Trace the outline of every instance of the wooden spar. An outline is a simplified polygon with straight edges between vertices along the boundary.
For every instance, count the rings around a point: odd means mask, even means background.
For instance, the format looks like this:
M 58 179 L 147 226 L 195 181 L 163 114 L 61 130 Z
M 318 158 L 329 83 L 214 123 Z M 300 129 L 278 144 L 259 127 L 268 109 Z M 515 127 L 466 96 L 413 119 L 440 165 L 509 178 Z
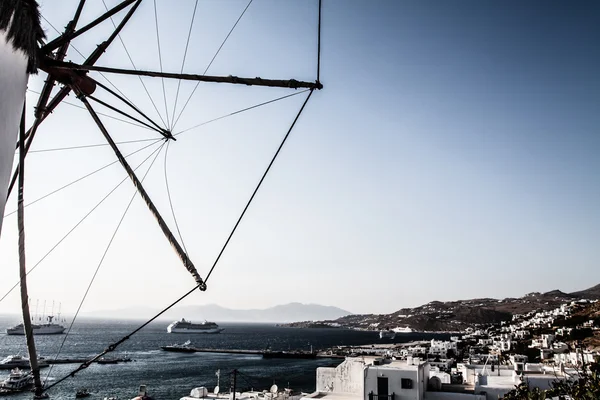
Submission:
M 55 79 L 50 75 L 49 75 L 44 85 L 36 106 L 34 115 L 36 119 L 41 118 L 47 113 L 45 108 L 55 83 Z M 66 26 L 64 35 L 70 34 L 74 31 L 82 10 L 85 0 L 80 0 L 78 7 L 72 20 Z M 70 41 L 65 41 L 57 51 L 55 59 L 60 61 L 64 60 L 70 43 Z
M 29 150 L 38 127 L 41 123 L 60 103 L 70 92 L 71 88 L 69 86 L 65 86 L 58 92 L 44 109 L 40 118 L 36 118 L 32 127 L 27 132 L 25 136 L 27 140 L 24 153 L 26 155 Z M 84 65 L 91 65 L 95 63 L 114 40 L 134 13 L 142 0 L 138 0 L 129 11 L 108 39 L 100 44 L 88 58 L 84 61 Z M 7 192 L 7 198 L 9 197 L 17 180 L 18 168 L 17 168 L 14 173 Z M 41 64 L 44 64 L 43 59 Z
M 26 132 L 25 137 L 27 140 L 24 151 L 24 156 L 28 152 L 38 127 L 41 123 L 60 103 L 68 94 L 70 90 L 69 88 L 62 88 L 58 94 L 53 99 L 50 105 L 47 104 L 56 80 L 49 74 L 43 87 L 35 109 L 35 119 L 31 128 Z M 82 10 L 85 0 L 81 0 L 73 18 L 67 25 L 65 29 L 65 34 L 73 32 Z M 66 55 L 70 41 L 65 41 L 58 50 L 55 59 L 62 61 Z M 14 173 L 7 191 L 7 199 L 10 194 L 16 182 L 18 170 L 18 167 Z
M 163 233 L 176 252 L 186 268 L 194 278 L 199 286 L 200 290 L 206 290 L 206 285 L 198 273 L 194 265 L 180 245 L 167 225 L 145 190 L 141 182 L 129 165 L 98 116 L 86 98 L 77 87 L 72 88 L 76 93 L 91 115 L 100 130 L 115 153 L 119 161 L 150 210 L 153 215 L 156 219 Z
M 101 87 L 115 97 L 123 102 L 143 117 L 155 127 L 150 129 L 156 130 L 165 136 L 165 138 L 174 139 L 170 133 L 167 135 L 167 131 L 161 127 L 155 122 L 140 110 L 132 103 L 128 100 L 111 89 L 105 85 L 90 77 L 88 78 L 93 81 L 96 85 Z
M 151 71 L 122 69 L 88 65 L 80 65 L 70 62 L 61 62 L 54 60 L 48 60 L 48 64 L 55 68 L 73 69 L 79 71 L 95 71 L 128 75 L 132 75 L 156 77 L 206 82 L 239 84 L 251 86 L 260 86 L 290 88 L 296 89 L 300 88 L 317 89 L 322 89 L 323 85 L 319 81 L 313 82 L 298 81 L 293 79 L 285 80 L 254 78 L 248 78 L 232 76 L 215 76 L 192 74 L 186 74 Z
M 48 54 L 52 51 L 64 44 L 79 36 L 112 16 L 128 6 L 134 2 L 139 0 L 124 0 L 124 1 L 111 9 L 93 21 L 76 31 L 67 33 L 67 32 L 43 46 L 42 51 L 43 53 Z
M 161 134 L 161 135 L 165 135 L 165 130 L 161 128 L 158 129 L 143 121 L 123 111 L 118 108 L 111 105 L 95 97 L 90 95 L 89 98 L 106 107 L 144 126 L 152 130 Z M 169 134 L 170 136 L 164 136 L 167 138 L 172 138 L 173 140 L 177 140 Z
M 40 372 L 34 338 L 29 307 L 29 302 L 26 277 L 27 273 L 26 269 L 25 248 L 24 215 L 24 164 L 25 156 L 24 152 L 25 144 L 25 108 L 24 106 L 19 135 L 19 144 L 20 146 L 19 159 L 18 200 L 18 227 L 19 235 L 18 240 L 19 256 L 20 278 L 21 302 L 24 328 L 31 370 L 34 377 L 35 395 L 42 396 L 42 386 L 40 376 Z

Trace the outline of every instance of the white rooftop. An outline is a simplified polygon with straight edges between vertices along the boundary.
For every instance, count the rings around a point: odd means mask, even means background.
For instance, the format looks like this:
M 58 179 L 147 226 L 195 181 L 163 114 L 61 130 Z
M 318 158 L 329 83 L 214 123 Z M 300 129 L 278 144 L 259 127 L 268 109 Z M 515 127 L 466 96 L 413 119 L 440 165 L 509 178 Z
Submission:
M 379 357 L 369 356 L 363 357 L 357 357 L 357 359 L 363 359 L 365 364 L 366 365 L 375 367 L 379 368 L 409 370 L 416 370 L 421 365 L 425 364 L 427 361 L 417 358 L 408 357 L 407 360 L 397 360 L 383 359 Z M 376 365 L 378 360 L 380 360 L 380 364 Z
M 327 398 L 327 400 L 354 400 L 361 399 L 364 397 L 360 394 L 345 393 L 323 392 L 315 392 L 301 398 L 300 400 L 313 400 Z

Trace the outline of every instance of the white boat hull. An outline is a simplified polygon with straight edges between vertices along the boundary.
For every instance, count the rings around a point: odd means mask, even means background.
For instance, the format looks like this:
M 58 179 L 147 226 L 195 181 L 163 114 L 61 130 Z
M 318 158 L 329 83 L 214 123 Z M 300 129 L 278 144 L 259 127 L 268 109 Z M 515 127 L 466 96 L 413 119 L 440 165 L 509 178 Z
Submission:
M 6 42 L 6 31 L 0 31 L 0 234 L 1 232 L 9 181 L 11 176 L 19 128 L 25 96 L 27 81 L 27 59 L 24 53 L 19 50 L 15 51 L 11 44 Z
M 65 332 L 65 328 L 59 325 L 53 326 L 45 326 L 33 327 L 33 331 L 34 335 L 46 335 L 61 334 Z M 7 335 L 25 335 L 23 326 L 19 326 L 12 328 L 8 328 L 6 332 Z
M 168 327 L 167 331 L 169 332 L 167 333 L 191 333 L 198 334 L 196 333 L 205 334 L 217 334 L 223 331 L 225 329 L 223 328 L 201 329 L 192 329 L 182 328 Z

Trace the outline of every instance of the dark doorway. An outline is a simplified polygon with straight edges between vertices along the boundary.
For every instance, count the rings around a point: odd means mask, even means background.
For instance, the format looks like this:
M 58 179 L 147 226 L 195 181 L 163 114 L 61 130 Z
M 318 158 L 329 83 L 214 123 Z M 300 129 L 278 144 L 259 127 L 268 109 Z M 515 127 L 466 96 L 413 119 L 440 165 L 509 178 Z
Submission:
M 386 377 L 377 377 L 377 392 L 379 400 L 386 400 L 388 395 L 388 378 Z

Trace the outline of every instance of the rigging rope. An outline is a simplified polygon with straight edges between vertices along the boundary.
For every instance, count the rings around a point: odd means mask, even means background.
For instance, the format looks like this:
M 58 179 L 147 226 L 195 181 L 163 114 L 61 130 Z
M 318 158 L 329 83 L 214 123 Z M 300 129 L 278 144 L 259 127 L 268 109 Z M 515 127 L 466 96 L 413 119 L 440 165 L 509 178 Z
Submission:
M 155 19 L 156 35 L 158 51 L 159 63 L 161 73 L 163 72 L 162 59 L 160 42 L 159 33 L 158 21 L 157 10 L 156 0 L 154 0 L 154 13 Z M 169 114 L 167 105 L 166 92 L 164 82 L 164 77 L 161 77 L 162 85 L 163 96 L 167 123 L 167 127 L 170 127 Z
M 203 73 L 203 75 L 207 75 L 206 74 L 228 39 L 250 6 L 253 0 L 250 0 L 245 8 L 242 12 L 216 52 Z M 181 117 L 181 116 L 188 105 L 192 97 L 196 91 L 201 81 L 198 81 L 195 86 L 191 93 L 187 99 L 183 107 L 173 125 L 173 130 Z
M 109 88 L 105 85 L 91 78 L 96 84 L 123 102 L 143 117 L 158 129 L 159 133 L 164 134 L 164 129 L 162 128 L 144 113 L 129 100 L 121 96 Z
M 54 358 L 55 362 L 57 360 L 62 350 L 66 340 L 76 320 L 85 300 L 109 250 L 118 231 L 138 192 L 135 190 L 113 233 L 96 268 L 94 273 L 82 298 L 74 316 L 61 343 L 60 347 Z M 166 142 L 163 142 L 142 178 L 141 181 L 143 182 L 152 168 Z M 45 380 L 47 381 L 54 365 L 52 363 Z
M 201 123 L 191 127 L 183 130 L 173 135 L 173 136 L 177 136 L 183 133 L 197 128 L 222 119 L 247 111 L 269 104 L 288 98 L 310 91 L 310 89 L 304 90 L 287 95 L 271 100 L 248 107 L 207 121 Z
M 217 264 L 225 250 L 228 244 L 240 223 L 267 175 L 286 141 L 293 129 L 297 121 L 302 113 L 312 94 L 315 89 L 311 89 L 301 108 L 300 109 L 283 139 L 262 176 L 254 191 L 248 201 L 222 248 L 218 255 L 205 279 L 205 283 L 207 282 Z
M 162 122 L 165 127 L 167 126 L 155 103 L 148 90 L 141 77 L 142 76 L 138 76 L 138 78 L 143 87 L 145 92 L 150 100 L 154 108 Z M 119 39 L 134 70 L 138 70 L 137 69 L 127 48 L 120 34 L 117 34 Z M 116 25 L 112 17 L 109 18 L 116 30 Z M 105 0 L 102 1 L 107 11 L 109 10 L 106 4 Z
M 71 150 L 91 148 L 108 146 L 110 144 L 104 143 L 100 143 L 99 144 L 95 144 L 83 145 L 66 147 L 43 149 L 35 150 L 31 150 L 27 153 L 40 153 L 58 151 Z M 114 143 L 119 144 L 128 144 L 144 142 L 152 141 L 151 145 L 155 144 L 163 139 L 151 138 L 142 139 L 123 141 L 118 141 Z M 131 153 L 126 156 L 127 157 L 133 154 L 146 148 L 147 147 L 143 147 L 135 152 Z M 114 164 L 115 162 L 106 165 L 108 166 Z
M 190 290 L 136 329 L 116 342 L 110 345 L 102 352 L 98 354 L 91 359 L 83 363 L 77 368 L 43 389 L 45 391 L 57 385 L 70 377 L 74 377 L 79 372 L 86 368 L 94 362 L 108 353 L 113 351 L 120 345 L 160 316 L 196 291 L 201 285 L 197 284 Z M 221 250 L 210 271 L 203 283 L 205 284 L 210 276 L 240 223 L 242 219 L 268 173 L 270 169 L 288 138 L 304 109 L 314 90 L 312 88 L 296 116 L 273 157 L 241 214 L 228 238 Z
M 133 122 L 122 119 L 111 115 L 99 112 L 98 113 L 98 114 L 112 119 L 145 129 L 151 130 L 152 129 L 145 127 L 147 126 L 140 125 Z M 80 105 L 63 100 L 61 103 L 64 103 L 77 108 L 85 110 L 85 107 L 81 106 Z M 29 89 L 26 90 L 28 91 L 39 95 L 42 93 Z M 30 152 L 29 150 L 28 153 Z
M 98 354 L 91 359 L 83 363 L 77 368 L 45 388 L 44 391 L 46 391 L 62 382 L 70 377 L 74 377 L 79 372 L 88 367 L 94 362 L 108 353 L 113 351 L 121 344 L 152 322 L 157 318 L 194 292 L 200 287 L 200 283 L 191 289 L 185 294 L 172 303 L 149 320 L 137 328 L 129 334 L 125 336 L 118 341 L 110 345 L 102 352 Z
M 88 95 L 87 97 L 92 100 L 107 108 L 116 112 L 137 122 L 165 136 L 164 129 L 160 128 L 157 129 L 135 117 L 104 101 L 99 99 L 92 95 Z
M 164 161 L 164 175 L 167 195 L 171 211 L 175 225 L 178 234 L 185 252 L 189 257 L 189 254 L 186 247 L 176 218 L 169 187 L 167 169 L 167 159 L 170 142 L 168 140 L 165 152 Z
M 177 136 L 181 134 L 206 125 L 217 121 L 229 117 L 257 108 L 282 100 L 308 92 L 311 89 L 308 89 L 286 95 L 264 102 L 245 108 L 203 122 L 173 134 L 173 136 Z M 27 153 L 32 153 L 50 151 L 55 151 L 86 148 L 91 147 L 96 147 L 107 146 L 110 144 L 104 143 L 96 144 L 59 148 L 51 149 L 31 150 Z M 154 138 L 149 138 L 147 139 L 141 139 L 137 140 L 114 142 L 117 144 L 124 144 L 148 141 L 158 140 Z M 97 114 L 101 115 L 127 123 L 147 129 L 146 127 L 132 123 L 128 121 L 113 117 L 107 114 L 103 114 L 97 111 Z M 86 110 L 86 108 L 73 103 L 63 101 L 64 103 Z
M 27 207 L 40 201 L 68 187 L 74 184 L 107 168 L 118 162 L 118 160 L 116 160 L 77 179 L 49 193 L 25 205 Z M 126 155 L 126 158 L 139 152 L 149 147 L 150 147 L 164 139 L 152 139 L 154 143 L 151 143 L 133 152 Z M 9 213 L 4 216 L 5 218 L 17 212 L 16 210 Z
M 317 54 L 317 82 L 320 82 L 320 75 L 321 53 L 321 24 L 322 4 L 322 0 L 319 0 L 318 5 L 318 33 Z
M 126 181 L 130 178 L 126 176 L 98 202 L 95 206 L 76 223 L 54 246 L 31 268 L 27 271 L 27 275 L 34 271 L 63 241 L 73 232 L 111 195 Z M 19 281 L 10 289 L 0 299 L 0 303 L 19 285 Z M 155 149 L 152 153 L 143 160 L 138 166 L 134 168 L 134 171 L 141 167 L 158 149 Z
M 198 0 L 196 0 L 194 7 L 191 21 L 186 42 L 180 73 L 182 75 L 185 63 L 192 31 L 192 29 L 195 18 L 198 2 Z M 181 83 L 181 79 L 179 79 L 173 108 L 172 121 L 175 117 L 176 110 L 180 89 Z M 171 130 L 173 130 L 175 126 L 171 126 Z

